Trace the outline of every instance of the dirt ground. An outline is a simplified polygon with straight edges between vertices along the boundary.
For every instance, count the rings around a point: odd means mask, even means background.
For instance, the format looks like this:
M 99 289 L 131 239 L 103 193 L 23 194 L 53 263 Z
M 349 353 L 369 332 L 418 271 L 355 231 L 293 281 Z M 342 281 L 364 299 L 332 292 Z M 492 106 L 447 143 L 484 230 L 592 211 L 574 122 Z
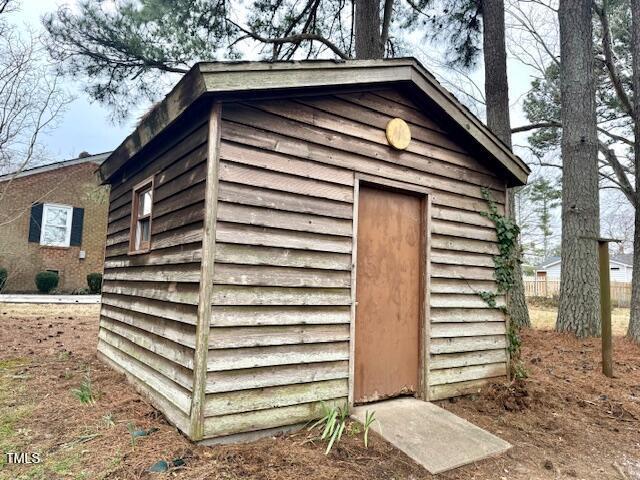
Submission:
M 317 432 L 304 430 L 292 435 L 235 446 L 200 447 L 192 445 L 170 425 L 126 383 L 125 379 L 96 360 L 97 305 L 38 307 L 0 305 L 0 451 L 41 453 L 43 462 L 30 465 L 6 465 L 6 458 L 0 458 L 0 479 L 124 479 L 153 478 L 278 480 L 283 479 L 426 479 L 435 478 L 374 434 L 368 449 L 362 445 L 362 436 L 353 425 L 338 446 L 326 457 Z M 529 378 L 523 383 L 488 387 L 483 394 L 440 403 L 443 407 L 511 442 L 515 447 L 503 456 L 441 474 L 440 479 L 640 479 L 640 348 L 618 337 L 615 341 L 615 379 L 607 379 L 600 374 L 599 351 L 597 340 L 579 340 L 549 331 L 528 330 L 523 333 L 523 353 Z M 83 405 L 73 393 L 89 375 L 96 402 Z M 171 461 L 180 458 L 185 464 L 163 474 L 145 472 L 157 460 Z M 155 428 L 159 430 L 133 441 L 130 431 Z

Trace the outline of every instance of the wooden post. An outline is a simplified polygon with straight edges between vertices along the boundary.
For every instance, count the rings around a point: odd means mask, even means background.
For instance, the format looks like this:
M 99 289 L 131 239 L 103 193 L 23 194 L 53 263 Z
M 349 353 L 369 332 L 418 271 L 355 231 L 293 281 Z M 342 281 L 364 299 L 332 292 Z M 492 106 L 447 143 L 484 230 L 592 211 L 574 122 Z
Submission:
M 610 268 L 608 245 L 608 240 L 598 239 L 599 251 L 600 289 L 601 313 L 602 345 L 602 363 L 603 373 L 608 377 L 613 377 L 612 350 L 612 336 L 611 313 Z

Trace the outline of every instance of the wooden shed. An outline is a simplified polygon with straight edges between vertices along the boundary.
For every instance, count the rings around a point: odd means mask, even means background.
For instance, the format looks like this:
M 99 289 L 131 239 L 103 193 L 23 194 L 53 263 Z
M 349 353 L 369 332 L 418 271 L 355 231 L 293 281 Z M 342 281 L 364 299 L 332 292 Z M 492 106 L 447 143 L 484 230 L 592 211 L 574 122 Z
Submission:
M 480 213 L 489 210 L 481 188 L 488 188 L 502 213 L 506 207 L 505 188 L 525 184 L 529 168 L 433 78 L 414 58 L 372 61 L 344 61 L 200 63 L 193 67 L 100 167 L 102 177 L 111 187 L 107 245 L 98 349 L 99 356 L 122 372 L 191 440 L 213 442 L 239 440 L 272 433 L 319 416 L 321 402 L 357 404 L 408 394 L 430 401 L 467 393 L 507 375 L 506 320 L 501 310 L 489 308 L 477 292 L 495 289 L 493 256 L 498 253 L 494 224 Z

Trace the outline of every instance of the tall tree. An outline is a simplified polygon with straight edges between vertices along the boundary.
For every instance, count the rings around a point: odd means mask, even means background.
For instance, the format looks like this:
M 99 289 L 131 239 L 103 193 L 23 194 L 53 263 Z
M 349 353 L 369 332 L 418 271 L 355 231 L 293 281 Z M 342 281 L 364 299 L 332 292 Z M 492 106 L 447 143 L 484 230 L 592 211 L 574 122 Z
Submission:
M 562 254 L 559 309 L 556 325 L 556 330 L 572 332 L 581 337 L 600 335 L 598 256 L 596 239 L 599 235 L 598 146 L 597 136 L 592 21 L 593 0 L 560 0 L 558 13 L 560 32 L 561 54 L 560 82 L 561 90 L 561 122 L 563 127 L 561 144 L 562 158 Z
M 542 237 L 542 251 L 544 259 L 550 255 L 551 247 L 550 243 L 553 233 L 551 226 L 551 216 L 552 210 L 560 206 L 561 190 L 547 178 L 541 177 L 534 180 L 531 184 L 531 188 L 529 198 L 535 205 L 536 212 L 538 217 L 538 228 Z
M 634 157 L 636 197 L 640 195 L 638 188 L 640 184 L 640 0 L 631 0 L 632 38 L 632 73 L 634 128 Z M 635 223 L 633 272 L 630 322 L 628 328 L 627 337 L 640 344 L 640 208 L 635 208 Z
M 482 5 L 483 31 L 483 48 L 485 76 L 485 92 L 487 125 L 508 147 L 512 148 L 507 69 L 507 59 L 505 37 L 505 17 L 504 0 L 483 0 Z M 515 284 L 508 295 L 509 311 L 512 321 L 519 326 L 531 326 L 525 297 L 521 262 L 516 262 L 514 277 Z M 516 217 L 515 200 L 515 189 L 508 189 L 507 206 L 510 217 L 515 221 Z
M 183 74 L 197 61 L 240 58 L 249 48 L 257 49 L 262 58 L 272 60 L 287 60 L 297 58 L 337 57 L 342 59 L 357 58 L 381 58 L 386 55 L 395 55 L 398 42 L 392 34 L 394 21 L 411 15 L 415 4 L 398 0 L 354 0 L 347 2 L 340 0 L 252 0 L 247 7 L 239 0 L 118 0 L 109 3 L 99 0 L 82 0 L 73 9 L 63 5 L 55 13 L 45 16 L 43 23 L 49 34 L 49 51 L 63 73 L 86 80 L 85 90 L 92 98 L 112 107 L 116 117 L 123 118 L 135 99 L 154 98 L 162 91 L 162 81 L 167 88 L 176 80 L 171 74 Z

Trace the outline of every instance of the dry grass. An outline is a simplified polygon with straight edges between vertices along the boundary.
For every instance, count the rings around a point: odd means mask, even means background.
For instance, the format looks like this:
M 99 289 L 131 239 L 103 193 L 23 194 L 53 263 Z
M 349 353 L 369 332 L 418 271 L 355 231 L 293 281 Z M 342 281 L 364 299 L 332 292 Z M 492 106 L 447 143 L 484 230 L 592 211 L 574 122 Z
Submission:
M 554 330 L 557 314 L 557 310 L 553 308 L 548 308 L 534 307 L 530 306 L 529 309 L 530 316 L 533 328 L 541 330 Z M 630 310 L 627 308 L 617 308 L 612 311 L 612 330 L 614 335 L 622 336 L 626 334 L 629 321 Z

